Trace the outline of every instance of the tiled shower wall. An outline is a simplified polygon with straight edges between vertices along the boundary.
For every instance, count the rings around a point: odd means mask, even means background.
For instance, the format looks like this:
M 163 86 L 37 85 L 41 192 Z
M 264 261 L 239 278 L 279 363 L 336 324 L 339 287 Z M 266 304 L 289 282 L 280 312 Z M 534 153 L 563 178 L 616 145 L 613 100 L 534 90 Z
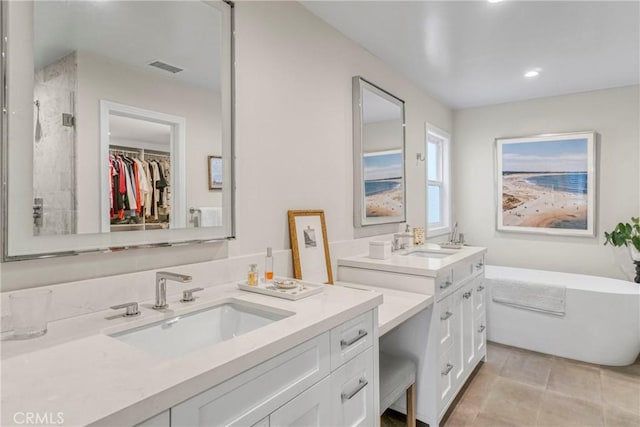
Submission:
M 77 69 L 76 54 L 72 53 L 55 62 L 35 71 L 34 95 L 34 198 L 43 198 L 43 215 L 42 226 L 34 226 L 34 234 L 47 235 L 72 234 L 76 232 L 75 159 L 75 126 L 63 126 L 62 118 L 64 113 L 75 114 L 74 108 L 77 79 Z M 39 109 L 35 104 L 39 101 Z

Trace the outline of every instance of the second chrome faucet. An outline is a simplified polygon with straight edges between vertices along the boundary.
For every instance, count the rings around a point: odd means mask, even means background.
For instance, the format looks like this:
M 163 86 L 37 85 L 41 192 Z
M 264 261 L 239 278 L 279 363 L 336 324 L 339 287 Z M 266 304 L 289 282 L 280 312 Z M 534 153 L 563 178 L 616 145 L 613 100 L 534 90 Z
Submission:
M 168 272 L 156 272 L 156 288 L 155 305 L 152 307 L 157 310 L 164 309 L 168 307 L 166 300 L 166 284 L 167 280 L 176 281 L 182 283 L 187 283 L 192 281 L 192 277 L 188 275 L 174 273 Z

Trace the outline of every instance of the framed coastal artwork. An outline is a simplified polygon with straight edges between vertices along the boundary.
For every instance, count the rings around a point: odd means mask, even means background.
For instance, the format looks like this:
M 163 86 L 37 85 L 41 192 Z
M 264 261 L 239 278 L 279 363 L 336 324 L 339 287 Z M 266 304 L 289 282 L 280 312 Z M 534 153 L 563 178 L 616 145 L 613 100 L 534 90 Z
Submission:
M 333 280 L 324 212 L 320 210 L 288 210 L 288 216 L 290 239 L 293 259 L 294 275 L 295 279 L 301 279 L 323 283 L 332 284 Z
M 596 132 L 577 132 L 576 133 L 554 134 L 515 138 L 496 138 L 497 186 L 497 230 L 507 231 L 577 236 L 595 236 L 596 188 Z
M 208 182 L 209 190 L 222 190 L 222 160 L 221 156 L 208 156 Z
M 404 216 L 403 161 L 403 153 L 401 149 L 373 152 L 363 154 L 364 195 L 365 215 L 366 219 L 378 218 L 395 219 L 401 220 Z

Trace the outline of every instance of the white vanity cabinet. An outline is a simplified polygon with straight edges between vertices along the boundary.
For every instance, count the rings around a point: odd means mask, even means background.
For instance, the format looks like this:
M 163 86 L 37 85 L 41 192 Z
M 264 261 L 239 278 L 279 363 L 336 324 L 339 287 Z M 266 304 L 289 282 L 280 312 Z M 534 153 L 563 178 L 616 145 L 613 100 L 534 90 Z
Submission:
M 377 329 L 374 324 L 375 311 L 369 311 L 266 361 L 238 375 L 171 408 L 170 426 L 303 426 L 363 426 L 375 424 L 377 409 L 374 399 L 374 388 L 377 381 L 376 371 L 377 357 L 374 361 L 373 343 L 377 338 Z
M 419 267 L 407 269 L 387 267 L 394 262 L 387 260 L 384 264 L 351 259 L 339 261 L 338 276 L 340 281 L 409 291 L 434 295 L 435 303 L 430 307 L 381 337 L 380 344 L 381 351 L 406 356 L 418 361 L 416 410 L 417 418 L 433 426 L 437 426 L 451 403 L 477 365 L 486 355 L 486 329 L 483 248 L 474 248 L 467 257 L 462 255 L 449 264 L 442 262 L 441 268 L 421 271 Z M 404 410 L 404 403 L 398 401 L 393 409 Z M 409 264 L 405 255 L 399 262 L 405 265 Z

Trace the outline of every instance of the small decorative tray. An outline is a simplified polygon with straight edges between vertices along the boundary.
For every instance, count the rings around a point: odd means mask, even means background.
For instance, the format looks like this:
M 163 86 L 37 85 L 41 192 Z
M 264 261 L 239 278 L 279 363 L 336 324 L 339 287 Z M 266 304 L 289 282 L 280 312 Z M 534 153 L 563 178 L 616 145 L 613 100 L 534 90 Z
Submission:
M 237 284 L 238 288 L 242 290 L 291 300 L 298 300 L 315 294 L 322 293 L 325 285 L 306 282 L 300 280 L 283 278 L 276 278 L 270 283 L 260 283 L 254 286 L 248 285 L 246 281 Z

